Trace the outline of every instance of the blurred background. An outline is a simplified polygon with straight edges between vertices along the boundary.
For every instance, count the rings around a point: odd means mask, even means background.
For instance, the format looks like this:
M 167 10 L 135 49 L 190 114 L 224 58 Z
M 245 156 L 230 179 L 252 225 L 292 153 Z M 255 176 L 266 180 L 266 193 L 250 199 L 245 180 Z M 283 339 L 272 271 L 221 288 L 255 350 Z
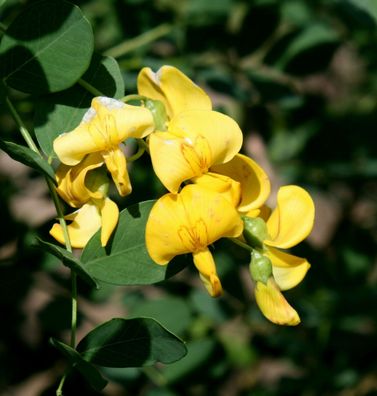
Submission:
M 96 52 L 116 57 L 121 68 L 126 86 L 126 94 L 136 92 L 136 75 L 142 67 L 149 66 L 156 70 L 165 63 L 177 66 L 208 92 L 216 109 L 236 118 L 244 133 L 244 151 L 265 168 L 273 183 L 272 204 L 278 187 L 284 184 L 298 184 L 311 192 L 316 204 L 316 224 L 309 239 L 292 250 L 294 254 L 308 258 L 312 266 L 301 285 L 284 294 L 301 316 L 302 323 L 297 327 L 278 327 L 268 322 L 260 313 L 253 298 L 253 286 L 248 273 L 248 256 L 226 242 L 216 244 L 216 259 L 226 295 L 212 300 L 203 289 L 193 268 L 189 268 L 163 284 L 145 287 L 114 287 L 107 285 L 97 292 L 79 283 L 80 338 L 97 324 L 114 317 L 152 316 L 187 341 L 189 355 L 175 364 L 138 369 L 107 369 L 102 372 L 111 381 L 101 395 L 182 396 L 218 395 L 223 396 L 327 395 L 354 396 L 377 396 L 377 336 L 376 332 L 377 274 L 376 246 L 377 222 L 377 2 L 373 0 L 180 0 L 75 0 L 94 27 Z M 36 235 L 47 237 L 55 213 L 43 178 L 0 152 L 0 313 L 0 394 L 6 396 L 53 395 L 66 362 L 48 343 L 49 337 L 68 338 L 70 323 L 69 274 L 55 259 L 32 247 Z M 151 172 L 150 159 L 145 156 L 130 169 L 135 193 L 118 203 L 123 206 L 161 195 L 165 191 Z M 29 1 L 0 1 L 0 23 L 5 28 Z M 5 108 L 0 106 L 0 137 L 20 142 L 14 123 Z M 67 381 L 66 394 L 96 395 L 78 374 Z M 31 129 L 34 111 L 33 98 L 16 93 L 17 105 Z

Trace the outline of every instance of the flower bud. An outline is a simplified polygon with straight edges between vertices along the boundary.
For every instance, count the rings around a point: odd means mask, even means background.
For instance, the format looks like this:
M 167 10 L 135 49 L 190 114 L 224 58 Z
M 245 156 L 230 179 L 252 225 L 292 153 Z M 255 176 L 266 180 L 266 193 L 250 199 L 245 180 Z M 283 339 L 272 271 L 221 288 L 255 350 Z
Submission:
M 167 115 L 166 112 L 164 104 L 160 101 L 158 100 L 146 99 L 145 104 L 146 108 L 150 110 L 153 116 L 155 127 L 157 130 L 162 131 L 166 130 Z
M 272 275 L 272 264 L 270 259 L 262 254 L 256 250 L 253 250 L 249 267 L 250 273 L 253 280 L 257 282 L 261 282 L 266 285 L 268 280 Z
M 261 218 L 257 217 L 253 218 L 245 216 L 243 216 L 242 219 L 244 223 L 244 227 L 243 236 L 248 244 L 252 247 L 263 248 L 263 241 L 268 238 L 268 234 L 266 225 L 265 221 Z

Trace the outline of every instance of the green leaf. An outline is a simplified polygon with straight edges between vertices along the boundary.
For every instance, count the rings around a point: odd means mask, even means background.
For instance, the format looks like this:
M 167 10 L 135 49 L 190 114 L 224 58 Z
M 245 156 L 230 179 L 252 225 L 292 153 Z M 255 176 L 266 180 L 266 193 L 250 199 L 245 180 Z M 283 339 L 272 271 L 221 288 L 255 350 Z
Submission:
M 98 365 L 108 367 L 138 367 L 153 364 L 157 362 L 161 362 L 166 364 L 174 362 L 185 356 L 187 352 L 185 344 L 177 337 L 162 326 L 152 318 L 141 318 L 127 319 L 115 318 L 99 326 L 86 335 L 77 346 L 77 349 L 86 360 Z
M 285 50 L 282 56 L 277 63 L 279 67 L 284 67 L 294 58 L 301 53 L 310 49 L 317 46 L 329 43 L 334 43 L 338 40 L 338 36 L 336 32 L 331 28 L 325 25 L 317 23 L 313 23 L 305 28 L 301 33 L 294 37 L 288 46 Z
M 53 140 L 62 133 L 69 132 L 79 125 L 85 113 L 90 106 L 93 95 L 91 94 L 78 84 L 69 89 L 43 98 L 36 103 L 34 120 L 35 132 L 39 145 L 47 156 L 54 156 L 53 147 Z M 83 80 L 91 85 L 108 97 L 120 98 L 124 96 L 124 83 L 122 75 L 117 63 L 112 57 L 105 57 L 94 54 L 89 68 L 82 78 Z
M 81 260 L 84 264 L 88 272 L 95 278 L 101 281 L 118 285 L 143 285 L 156 283 L 164 280 L 174 275 L 185 267 L 188 261 L 186 256 L 178 256 L 169 263 L 169 265 L 163 266 L 154 263 L 149 256 L 145 244 L 145 226 L 154 201 L 146 201 L 132 206 L 122 211 L 120 214 L 118 225 L 109 244 L 106 248 L 101 247 L 99 232 L 89 241 L 82 253 Z
M 95 366 L 83 359 L 83 357 L 75 350 L 71 347 L 53 338 L 50 338 L 50 343 L 64 355 L 69 361 L 83 376 L 87 381 L 94 389 L 98 391 L 103 389 L 107 385 L 108 381 L 104 379 L 100 373 Z
M 36 94 L 61 91 L 73 85 L 88 68 L 93 50 L 94 40 L 91 26 L 78 7 L 63 0 L 44 0 L 34 3 L 17 16 L 8 28 L 2 39 L 0 47 L 0 63 L 2 67 L 1 74 L 5 80 L 6 84 L 21 91 Z
M 76 272 L 79 277 L 80 277 L 91 286 L 98 289 L 100 287 L 96 281 L 82 264 L 79 259 L 78 259 L 65 249 L 61 247 L 42 240 L 37 238 L 38 245 L 42 248 L 56 257 L 63 262 L 64 265 Z
M 187 303 L 184 299 L 170 296 L 154 300 L 145 301 L 137 305 L 135 309 L 131 310 L 130 317 L 135 317 L 139 316 L 148 317 L 152 317 L 169 329 L 175 333 L 183 333 L 190 325 L 192 318 L 192 313 Z
M 0 104 L 5 103 L 6 99 L 7 91 L 6 92 L 6 87 L 1 79 L 0 80 Z
M 377 2 L 374 0 L 348 0 L 344 3 L 346 4 L 348 3 L 360 10 L 366 13 L 369 17 L 373 19 L 374 23 L 376 23 L 377 25 Z
M 13 143 L 14 142 L 2 141 L 0 139 L 0 148 L 8 154 L 12 158 L 17 161 L 22 163 L 40 172 L 51 179 L 55 184 L 56 182 L 55 174 L 52 167 L 48 163 L 45 159 L 35 152 L 27 147 Z
M 206 339 L 195 340 L 187 344 L 187 356 L 178 362 L 164 368 L 163 373 L 164 378 L 166 379 L 168 383 L 172 383 L 177 381 L 183 377 L 194 371 L 199 369 L 203 365 L 207 362 L 214 350 L 215 346 L 215 339 L 208 339 L 204 338 Z
M 88 69 L 83 76 L 82 79 L 93 86 L 104 95 L 118 99 L 123 98 L 125 89 L 124 80 L 121 71 L 117 62 L 114 58 L 108 56 L 104 56 L 94 53 Z

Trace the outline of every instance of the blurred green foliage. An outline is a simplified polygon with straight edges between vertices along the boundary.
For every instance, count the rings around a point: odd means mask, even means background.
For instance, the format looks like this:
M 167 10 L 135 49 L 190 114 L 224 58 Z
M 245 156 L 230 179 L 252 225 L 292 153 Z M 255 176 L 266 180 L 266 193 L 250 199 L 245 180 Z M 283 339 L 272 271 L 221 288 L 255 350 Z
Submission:
M 317 218 L 312 238 L 295 249 L 294 253 L 308 258 L 312 266 L 304 282 L 286 296 L 300 313 L 302 324 L 295 328 L 278 327 L 267 322 L 259 312 L 253 300 L 250 282 L 245 275 L 247 256 L 225 242 L 216 245 L 216 260 L 226 293 L 224 297 L 215 300 L 208 297 L 197 282 L 194 270 L 188 268 L 180 275 L 156 286 L 119 288 L 104 285 L 99 292 L 80 282 L 81 323 L 92 324 L 115 316 L 151 315 L 186 340 L 189 352 L 186 358 L 172 365 L 142 369 L 107 369 L 102 372 L 112 383 L 102 392 L 107 395 L 190 396 L 210 395 L 231 396 L 317 395 L 366 396 L 377 395 L 376 331 L 377 271 L 376 249 L 377 229 L 377 94 L 377 8 L 375 0 L 215 0 L 82 0 L 77 2 L 94 28 L 96 53 L 116 56 L 121 68 L 127 94 L 135 91 L 137 73 L 144 65 L 156 69 L 165 63 L 177 66 L 208 91 L 217 109 L 231 115 L 240 123 L 245 135 L 244 150 L 267 168 L 274 183 L 303 185 L 316 198 Z M 34 395 L 52 395 L 62 371 L 62 359 L 48 343 L 48 338 L 62 336 L 62 316 L 69 324 L 68 278 L 56 260 L 31 247 L 36 235 L 46 236 L 52 221 L 38 223 L 39 228 L 17 215 L 17 200 L 37 177 L 34 173 L 15 174 L 0 165 L 0 217 L 2 221 L 0 255 L 0 304 L 3 324 L 0 329 L 0 391 L 5 395 L 24 395 L 37 380 Z M 162 194 L 163 189 L 151 172 L 149 158 L 144 157 L 131 167 L 134 193 L 120 204 L 124 206 Z M 0 0 L 0 29 L 4 29 L 29 1 Z M 28 125 L 32 126 L 35 100 L 44 100 L 14 92 L 17 105 Z M 1 137 L 6 140 L 17 140 L 15 128 L 5 108 L 0 106 Z M 67 382 L 66 394 L 94 395 L 78 374 Z

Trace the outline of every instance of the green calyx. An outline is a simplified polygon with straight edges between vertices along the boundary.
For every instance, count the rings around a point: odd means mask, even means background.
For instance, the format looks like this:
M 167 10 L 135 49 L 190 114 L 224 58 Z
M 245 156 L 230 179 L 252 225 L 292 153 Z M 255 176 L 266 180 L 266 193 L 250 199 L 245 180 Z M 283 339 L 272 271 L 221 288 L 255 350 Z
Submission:
M 145 103 L 145 107 L 150 110 L 153 116 L 155 125 L 157 130 L 162 131 L 166 130 L 166 126 L 167 118 L 165 107 L 161 101 L 157 100 L 148 99 L 143 103 Z
M 258 217 L 253 218 L 245 216 L 243 216 L 242 219 L 244 223 L 244 228 L 243 235 L 247 243 L 252 247 L 259 248 L 263 248 L 263 241 L 268 238 L 268 234 L 266 224 L 264 220 Z
M 249 266 L 250 273 L 253 280 L 257 282 L 261 282 L 267 284 L 268 279 L 272 276 L 272 264 L 270 259 L 258 251 L 254 250 L 251 255 L 251 260 Z

